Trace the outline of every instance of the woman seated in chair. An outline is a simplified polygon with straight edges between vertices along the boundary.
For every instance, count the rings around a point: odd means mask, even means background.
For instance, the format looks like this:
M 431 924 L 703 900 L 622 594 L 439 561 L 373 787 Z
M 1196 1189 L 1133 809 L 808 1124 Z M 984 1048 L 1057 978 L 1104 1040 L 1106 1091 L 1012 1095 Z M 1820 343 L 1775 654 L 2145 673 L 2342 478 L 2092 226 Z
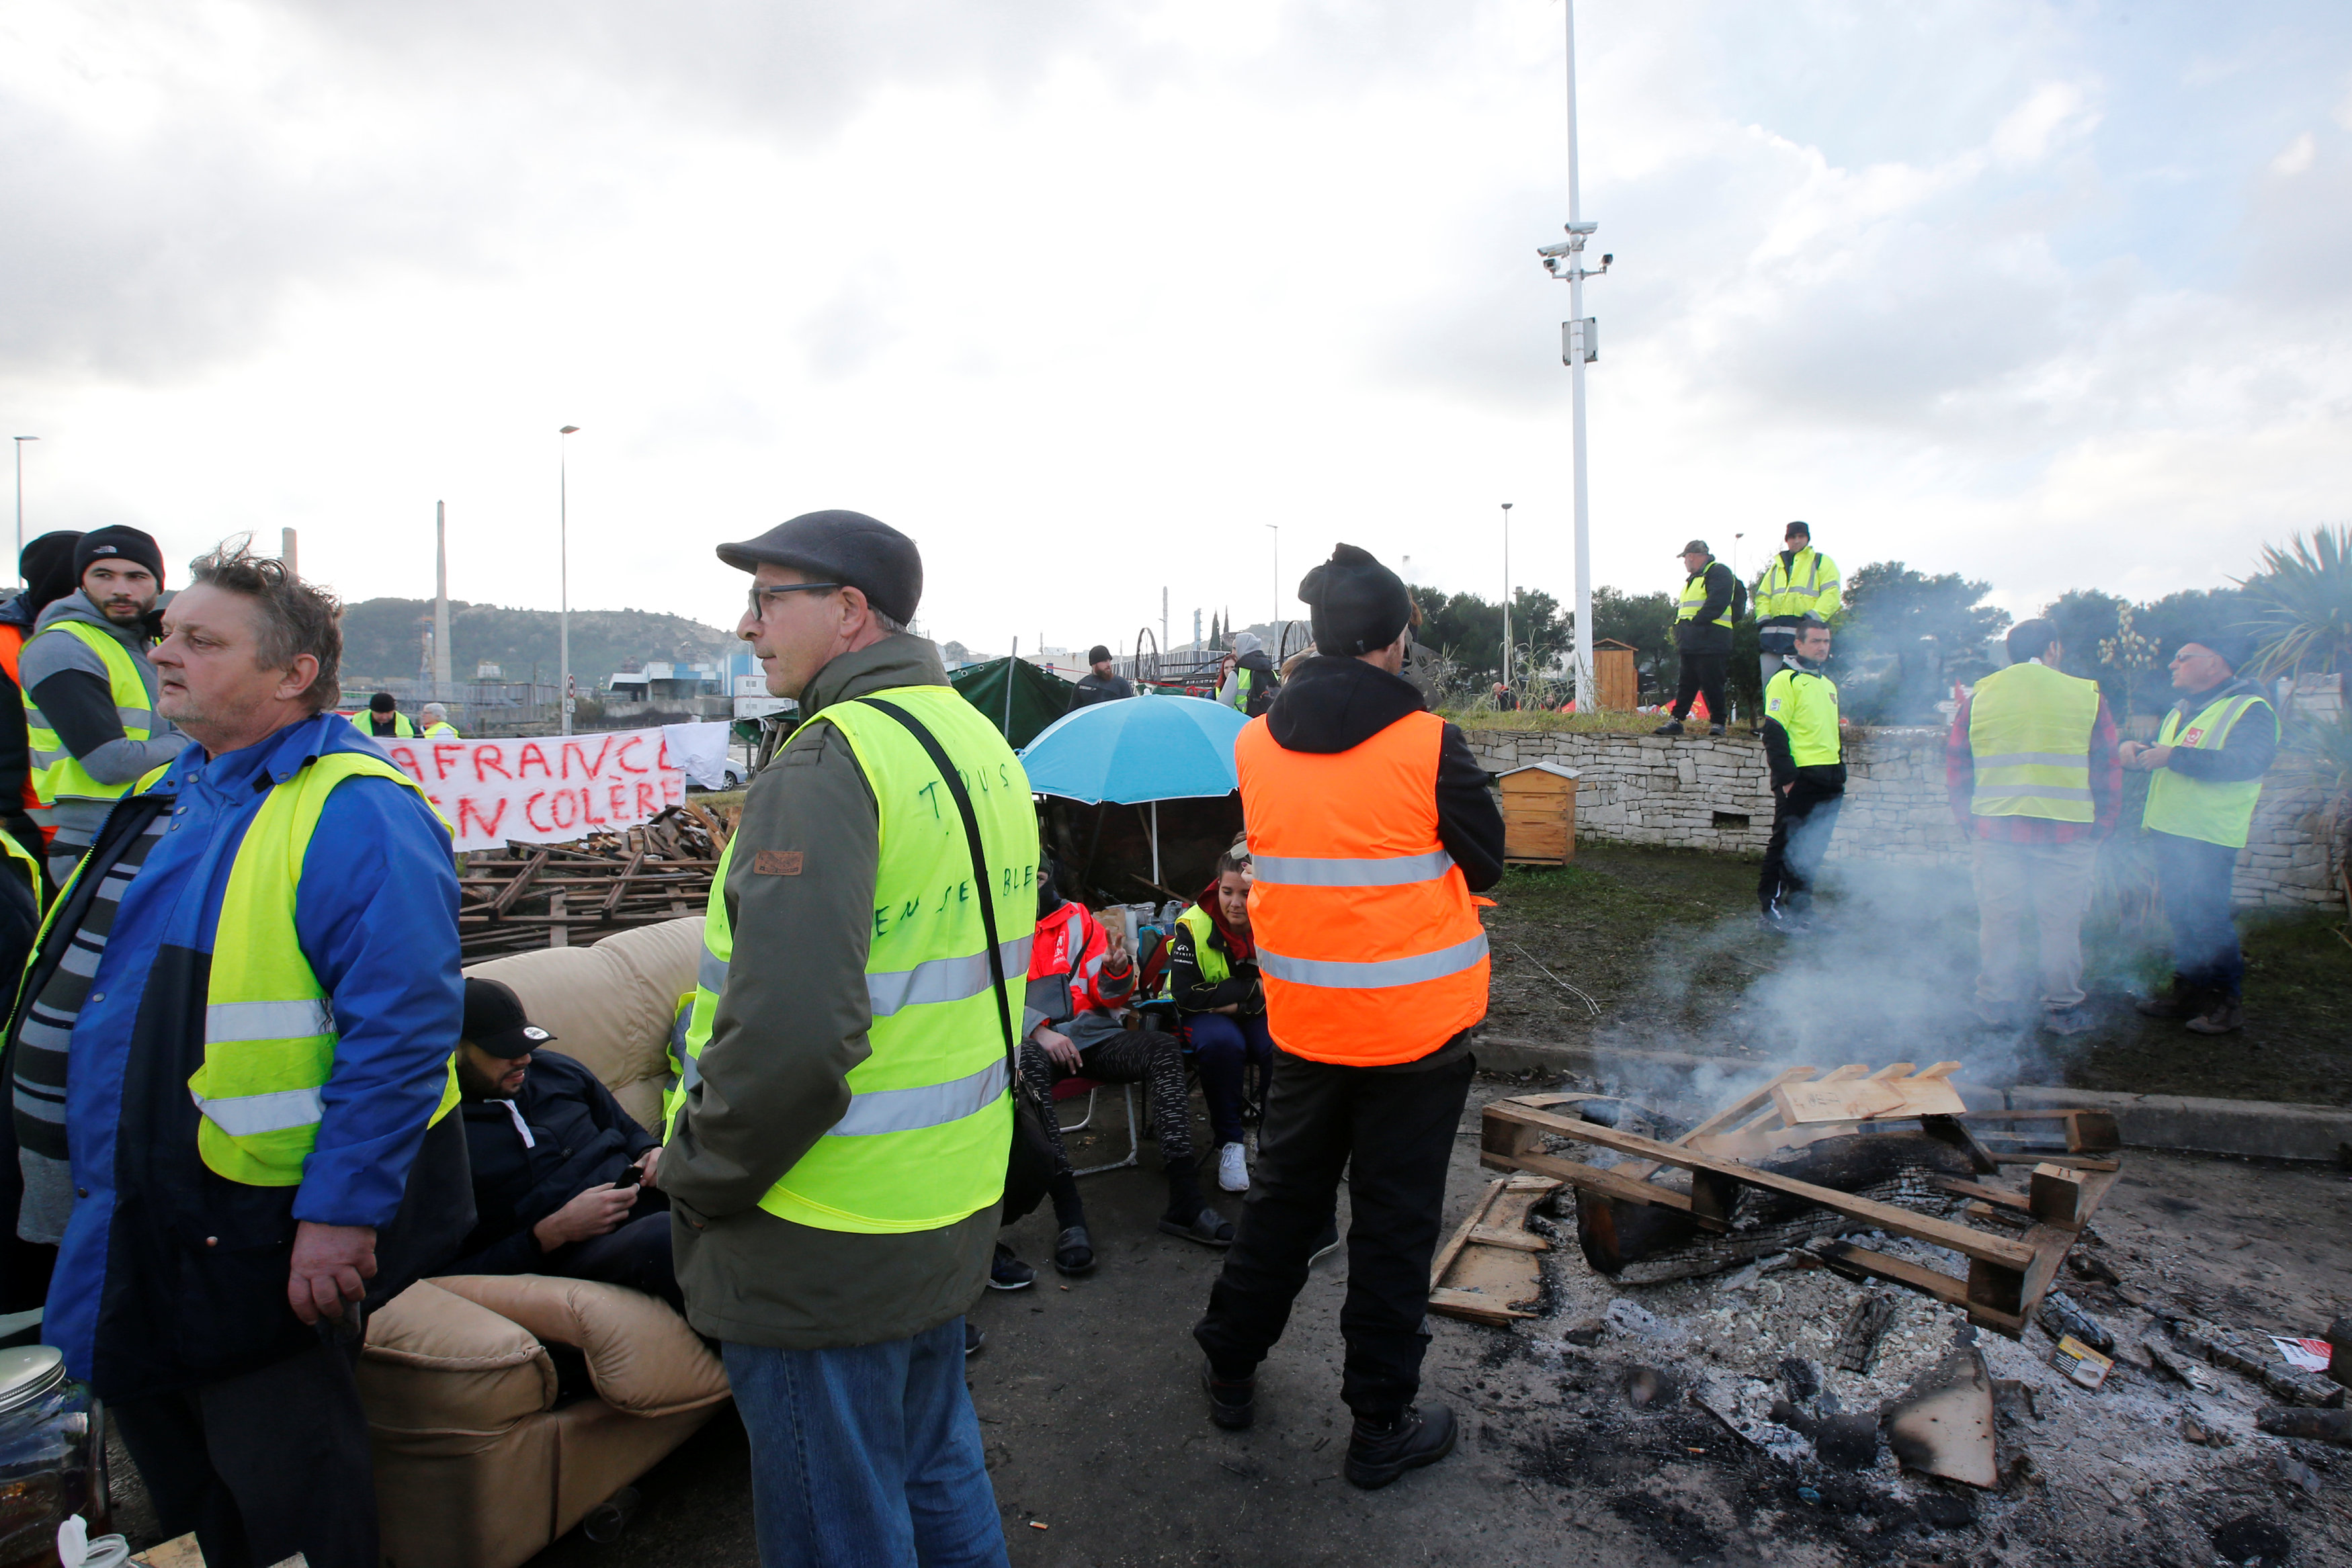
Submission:
M 1085 1273 L 1095 1262 L 1082 1204 L 1052 1105 L 1052 1086 L 1063 1078 L 1079 1075 L 1110 1084 L 1145 1083 L 1170 1196 L 1159 1229 L 1216 1248 L 1231 1244 L 1234 1226 L 1203 1202 L 1197 1183 L 1181 1046 L 1172 1034 L 1127 1027 L 1124 1004 L 1135 988 L 1135 964 L 1122 938 L 1114 938 L 1083 904 L 1062 899 L 1047 876 L 1040 879 L 1040 910 L 1028 975 L 1024 1038 L 1017 1054 L 1021 1076 L 1045 1111 L 1043 1121 L 1055 1155 L 1055 1174 L 1050 1189 L 1058 1231 L 1055 1267 L 1066 1276 Z
M 1251 935 L 1248 904 L 1252 869 L 1245 841 L 1238 841 L 1218 862 L 1216 879 L 1180 917 L 1170 945 L 1170 991 L 1180 1008 L 1218 1147 L 1218 1180 L 1226 1192 L 1244 1192 L 1250 1185 L 1243 1139 L 1246 1066 L 1255 1061 L 1263 1072 L 1270 1070 L 1274 1049 L 1266 1020 L 1265 998 Z

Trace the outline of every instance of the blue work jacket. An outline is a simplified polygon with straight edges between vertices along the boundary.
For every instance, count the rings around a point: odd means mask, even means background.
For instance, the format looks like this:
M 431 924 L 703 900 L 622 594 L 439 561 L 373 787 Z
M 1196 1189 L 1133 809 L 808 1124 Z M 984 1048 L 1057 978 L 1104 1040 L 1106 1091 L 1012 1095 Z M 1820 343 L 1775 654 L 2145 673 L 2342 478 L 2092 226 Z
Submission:
M 151 789 L 121 803 L 91 854 L 110 853 L 135 824 L 165 811 L 168 823 L 124 894 L 69 1045 L 65 1120 L 76 1196 L 48 1294 L 43 1338 L 62 1349 L 70 1373 L 118 1400 L 232 1375 L 317 1343 L 288 1307 L 285 1291 L 295 1223 L 387 1228 L 402 1214 L 414 1164 L 440 1097 L 464 1011 L 450 834 L 419 794 L 385 779 L 352 778 L 331 790 L 310 843 L 296 895 L 299 947 L 330 998 L 338 1039 L 317 1142 L 298 1187 L 249 1187 L 214 1175 L 195 1155 L 197 1114 L 186 1081 L 202 1060 L 205 988 L 219 910 L 236 852 L 269 789 L 320 754 L 381 749 L 330 712 L 214 759 L 192 744 Z M 56 929 L 32 964 L 36 983 L 73 933 Z

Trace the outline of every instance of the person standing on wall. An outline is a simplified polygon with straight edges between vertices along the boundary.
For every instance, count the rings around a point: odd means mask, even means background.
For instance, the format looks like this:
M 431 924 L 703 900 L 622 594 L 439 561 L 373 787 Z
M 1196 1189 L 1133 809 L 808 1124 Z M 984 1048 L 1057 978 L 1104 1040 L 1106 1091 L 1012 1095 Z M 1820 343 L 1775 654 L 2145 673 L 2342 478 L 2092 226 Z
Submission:
M 2209 1036 L 2233 1032 L 2243 1027 L 2243 959 L 2232 915 L 2231 882 L 2239 854 L 2247 842 L 2263 778 L 2278 751 L 2279 720 L 2262 685 L 2236 674 L 2252 657 L 2251 643 L 2243 637 L 2216 632 L 2183 644 L 2169 662 L 2174 687 L 2183 695 L 2166 716 L 2155 747 L 2126 741 L 2120 750 L 2124 766 L 2151 775 L 2142 821 L 2156 854 L 2163 902 L 2173 939 L 2175 972 L 2169 994 L 2145 998 L 2136 1005 L 2145 1016 L 2184 1019 L 2187 1030 Z
M 852 1563 L 1004 1564 L 1007 1551 L 964 1376 L 964 1309 L 988 1283 L 1013 1123 L 1008 1068 L 1037 903 L 1037 828 L 1025 773 L 999 732 L 949 685 L 937 646 L 904 630 L 920 601 L 923 565 L 912 539 L 866 515 L 837 510 L 805 514 L 718 555 L 753 580 L 738 631 L 758 657 L 769 689 L 811 716 L 750 785 L 740 826 L 716 871 L 660 1178 L 671 1199 L 677 1277 L 693 1327 L 717 1340 L 751 1444 L 755 1525 L 763 1568 Z
M 1276 1059 L 1260 1132 L 1259 1159 L 1234 1243 L 1196 1330 L 1213 1422 L 1230 1430 L 1254 1422 L 1256 1368 L 1281 1335 L 1348 1167 L 1351 1204 L 1342 1398 L 1355 1415 L 1344 1470 L 1351 1484 L 1374 1489 L 1451 1452 L 1456 1429 L 1444 1404 L 1414 1405 L 1426 1343 L 1426 1301 L 1448 1166 L 1475 1063 L 1468 1033 L 1486 1015 L 1490 960 L 1473 893 L 1501 879 L 1504 829 L 1497 803 L 1459 729 L 1427 711 L 1418 690 L 1401 677 L 1414 609 L 1402 580 L 1361 549 L 1342 543 L 1300 583 L 1319 652 L 1237 737 L 1235 758 L 1254 868 L 1248 909 Z
M 1102 702 L 1132 698 L 1137 695 L 1133 684 L 1117 674 L 1115 661 L 1108 646 L 1097 643 L 1088 652 L 1089 671 L 1076 683 L 1068 705 L 1068 710 L 1074 710 Z
M 154 651 L 161 714 L 182 726 L 184 753 L 114 809 L 58 899 L 26 973 L 7 1042 L 24 1192 L 14 1221 L 20 1235 L 60 1243 L 41 1332 L 108 1406 L 169 1537 L 194 1530 L 209 1563 L 273 1564 L 300 1552 L 314 1568 L 378 1568 L 377 1518 L 369 1433 L 354 1377 L 366 1311 L 449 1258 L 475 1219 L 451 1052 L 462 1024 L 457 904 L 448 829 L 421 790 L 336 715 L 341 609 L 333 598 L 237 544 L 196 561 Z
M 1837 564 L 1812 546 L 1809 525 L 1801 520 L 1789 522 L 1784 531 L 1784 549 L 1772 559 L 1758 582 L 1753 598 L 1758 624 L 1761 681 L 1767 687 L 1782 671 L 1784 658 L 1794 653 L 1804 619 L 1809 613 L 1828 623 L 1842 607 L 1842 586 Z
M 1728 567 L 1716 559 L 1704 540 L 1695 538 L 1686 544 L 1681 556 L 1687 573 L 1673 630 L 1679 658 L 1678 687 L 1669 721 L 1653 732 L 1659 735 L 1681 735 L 1696 697 L 1704 696 L 1711 737 L 1725 735 L 1727 714 L 1725 690 L 1741 584 Z
M 74 590 L 73 556 L 81 533 L 63 530 L 43 535 L 24 547 L 19 564 L 25 588 L 0 606 L 0 671 L 6 678 L 0 685 L 0 829 L 40 861 L 47 859 L 47 839 L 35 820 L 40 804 L 33 779 L 21 666 L 21 652 L 33 634 L 42 610 Z M 44 864 L 37 892 L 45 897 L 56 890 Z
M 1957 710 L 1946 750 L 1948 793 L 1956 819 L 1973 846 L 1973 876 L 1979 914 L 1979 965 L 1975 1004 L 1980 1022 L 2007 1029 L 2032 1005 L 2023 936 L 2029 921 L 2036 930 L 2039 947 L 2040 1026 L 2063 1037 L 2093 1027 L 2084 1004 L 2080 925 L 2092 894 L 2098 842 L 2113 831 L 2120 814 L 2121 778 L 2115 722 L 2095 682 L 2061 673 L 2062 648 L 2053 622 L 2034 618 L 2011 628 L 2005 642 L 2011 664 L 1981 679 Z
M 115 525 L 85 534 L 76 542 L 72 570 L 76 589 L 45 608 L 19 659 L 32 776 L 39 803 L 34 819 L 47 838 L 51 882 L 61 884 L 113 808 L 146 773 L 177 757 L 187 741 L 155 716 L 156 674 L 147 656 L 156 635 L 152 618 L 163 584 L 163 565 L 157 541 L 141 530 Z
M 1764 688 L 1762 735 L 1774 796 L 1775 817 L 1758 888 L 1764 925 L 1784 936 L 1809 931 L 1814 878 L 1832 838 L 1846 784 L 1837 687 L 1822 670 L 1832 647 L 1832 633 L 1821 616 L 1809 612 L 1801 618 L 1795 646 Z

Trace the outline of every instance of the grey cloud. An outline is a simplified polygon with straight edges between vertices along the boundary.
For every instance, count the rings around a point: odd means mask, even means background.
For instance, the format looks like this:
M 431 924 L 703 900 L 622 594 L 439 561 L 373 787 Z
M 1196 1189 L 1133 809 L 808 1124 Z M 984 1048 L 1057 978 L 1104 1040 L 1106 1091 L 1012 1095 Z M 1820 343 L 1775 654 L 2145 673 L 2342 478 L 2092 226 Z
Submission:
M 2352 299 L 2352 140 L 2326 128 L 2312 165 L 2296 173 L 2266 172 L 2255 183 L 2247 204 L 2248 248 L 2240 283 L 2250 302 L 2273 311 L 2342 306 Z

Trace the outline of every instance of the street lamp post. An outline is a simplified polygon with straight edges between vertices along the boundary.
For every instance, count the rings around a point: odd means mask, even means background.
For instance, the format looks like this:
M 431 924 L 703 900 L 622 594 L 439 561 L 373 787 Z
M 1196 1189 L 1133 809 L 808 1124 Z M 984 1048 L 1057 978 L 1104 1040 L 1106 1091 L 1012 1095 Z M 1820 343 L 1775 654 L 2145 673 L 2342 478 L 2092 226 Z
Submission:
M 16 491 L 16 543 L 17 559 L 20 563 L 25 543 L 24 528 L 23 455 L 25 443 L 41 439 L 37 436 L 19 435 L 13 438 L 15 445 Z
M 1606 273 L 1613 258 L 1604 254 L 1600 269 L 1586 269 L 1581 259 L 1587 241 L 1598 225 L 1581 217 L 1577 132 L 1573 0 L 1566 0 L 1566 88 L 1569 214 L 1566 241 L 1539 248 L 1538 255 L 1549 274 L 1570 284 L 1571 320 L 1564 325 L 1564 356 L 1571 371 L 1571 403 L 1574 531 L 1574 609 L 1576 693 L 1580 712 L 1591 710 L 1598 695 L 1592 690 L 1592 655 L 1590 530 L 1588 503 L 1585 386 L 1584 364 L 1598 358 L 1593 322 L 1584 317 L 1581 288 L 1584 278 Z
M 1503 611 L 1502 677 L 1507 688 L 1512 680 L 1513 642 L 1511 629 L 1512 591 L 1509 561 L 1508 514 L 1512 508 L 1513 503 L 1502 503 L 1503 578 L 1502 603 Z
M 559 492 L 560 668 L 559 682 L 562 717 L 561 733 L 567 737 L 572 734 L 574 704 L 569 653 L 568 617 L 568 437 L 581 427 L 567 425 L 560 429 Z
M 1273 573 L 1275 591 L 1274 611 L 1272 625 L 1279 640 L 1284 600 L 1279 564 L 1279 525 L 1265 525 L 1273 534 Z

